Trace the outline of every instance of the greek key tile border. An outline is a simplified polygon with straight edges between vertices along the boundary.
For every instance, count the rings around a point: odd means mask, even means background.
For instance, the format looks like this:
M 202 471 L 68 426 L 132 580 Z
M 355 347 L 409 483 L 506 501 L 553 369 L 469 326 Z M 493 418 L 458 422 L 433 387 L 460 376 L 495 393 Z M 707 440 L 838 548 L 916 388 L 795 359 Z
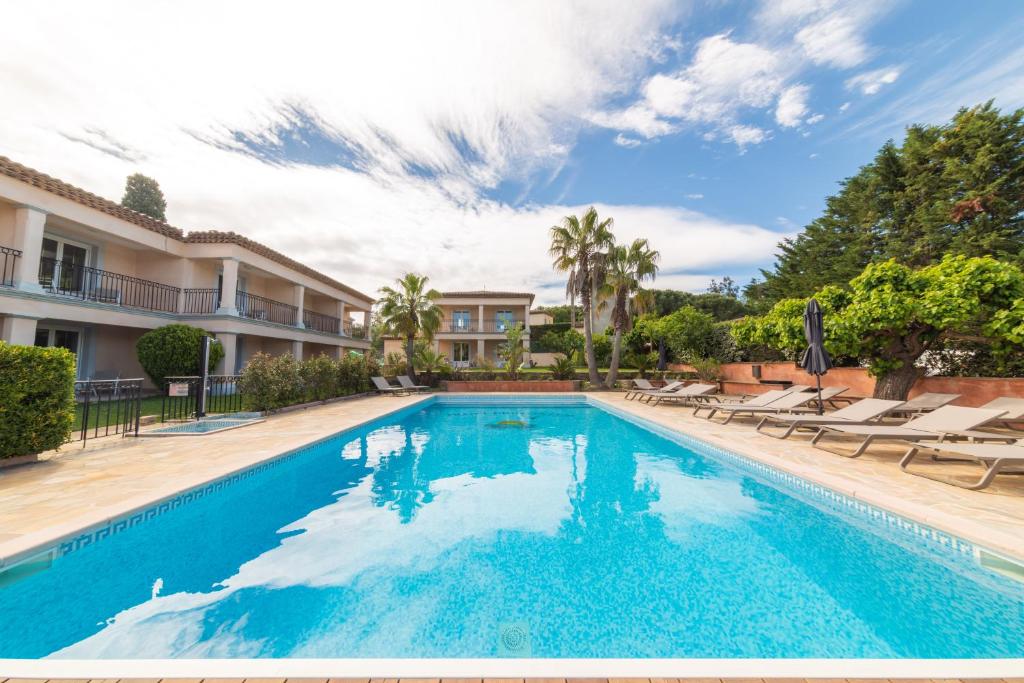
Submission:
M 804 495 L 832 510 L 855 517 L 876 528 L 881 527 L 918 542 L 922 541 L 934 549 L 951 552 L 959 556 L 970 556 L 981 548 L 972 542 L 934 528 L 789 473 L 753 459 L 663 426 L 599 401 L 591 401 L 591 404 L 699 453 L 732 465 L 745 472 L 757 475 L 781 488 L 784 492 Z

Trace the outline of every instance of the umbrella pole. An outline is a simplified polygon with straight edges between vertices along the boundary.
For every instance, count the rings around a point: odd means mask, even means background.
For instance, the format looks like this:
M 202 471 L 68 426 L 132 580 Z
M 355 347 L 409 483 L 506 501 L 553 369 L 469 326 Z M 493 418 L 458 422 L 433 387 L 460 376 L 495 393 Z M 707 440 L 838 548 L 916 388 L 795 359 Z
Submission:
M 816 375 L 817 384 L 818 404 L 818 416 L 823 415 L 824 409 L 822 399 L 822 393 L 821 388 L 820 375 Z

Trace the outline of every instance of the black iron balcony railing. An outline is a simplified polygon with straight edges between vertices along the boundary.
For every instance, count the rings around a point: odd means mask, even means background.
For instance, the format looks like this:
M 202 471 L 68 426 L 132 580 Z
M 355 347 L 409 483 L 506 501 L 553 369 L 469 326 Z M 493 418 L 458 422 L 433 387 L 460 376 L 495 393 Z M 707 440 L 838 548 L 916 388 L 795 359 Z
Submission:
M 521 325 L 525 327 L 525 323 L 520 320 L 509 320 L 505 319 L 495 320 L 486 320 L 482 321 L 475 319 L 463 319 L 444 320 L 438 332 L 445 333 L 463 333 L 467 334 L 476 333 L 487 333 L 491 334 L 504 333 L 509 329 L 517 325 Z
M 345 320 L 343 326 L 344 334 L 353 339 L 366 339 L 367 335 L 366 328 L 362 325 L 349 320 Z
M 9 247 L 0 246 L 0 286 L 5 286 L 10 287 L 14 285 L 14 276 L 17 262 L 23 252 Z
M 220 290 L 213 288 L 187 288 L 183 290 L 182 301 L 182 312 L 188 314 L 213 314 L 219 306 L 220 296 Z
M 264 321 L 293 326 L 297 325 L 297 307 L 246 292 L 238 291 L 236 295 L 236 305 L 240 316 L 255 320 Z
M 308 329 L 333 334 L 340 334 L 341 319 L 307 310 L 303 311 L 303 325 Z
M 39 283 L 43 288 L 53 293 L 78 299 L 127 307 L 174 313 L 178 308 L 179 288 L 131 276 L 109 272 L 43 256 L 40 260 Z

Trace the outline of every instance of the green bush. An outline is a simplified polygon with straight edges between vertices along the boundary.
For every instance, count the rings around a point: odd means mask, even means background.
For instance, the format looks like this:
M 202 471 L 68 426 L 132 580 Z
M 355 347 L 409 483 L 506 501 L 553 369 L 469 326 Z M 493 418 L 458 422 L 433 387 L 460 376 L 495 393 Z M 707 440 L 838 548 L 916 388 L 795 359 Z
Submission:
M 0 342 L 0 459 L 36 453 L 57 448 L 69 439 L 74 419 L 74 406 L 75 356 L 65 349 L 12 345 Z
M 137 344 L 137 353 L 140 364 L 158 388 L 163 388 L 167 377 L 182 376 L 196 376 L 200 374 L 199 352 L 201 337 L 210 335 L 205 330 L 182 324 L 172 324 L 149 331 L 141 337 Z M 224 355 L 223 345 L 215 340 L 211 343 L 210 360 L 208 371 L 212 371 Z
M 379 364 L 371 357 L 350 354 L 337 361 L 322 354 L 300 362 L 289 354 L 273 357 L 263 353 L 258 353 L 252 357 L 243 370 L 238 384 L 246 410 L 267 411 L 307 402 L 318 401 L 368 391 L 371 376 L 380 374 Z
M 548 366 L 552 377 L 557 380 L 568 380 L 575 379 L 576 373 L 576 369 L 575 364 L 572 359 L 564 355 L 560 355 L 555 358 L 555 362 Z

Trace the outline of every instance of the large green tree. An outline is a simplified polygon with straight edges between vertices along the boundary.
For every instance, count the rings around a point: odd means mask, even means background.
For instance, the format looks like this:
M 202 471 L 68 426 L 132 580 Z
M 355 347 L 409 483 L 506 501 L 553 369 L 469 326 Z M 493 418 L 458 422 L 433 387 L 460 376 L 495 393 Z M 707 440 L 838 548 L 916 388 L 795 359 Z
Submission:
M 827 198 L 825 211 L 794 238 L 783 241 L 773 270 L 762 272 L 764 280 L 746 287 L 747 298 L 764 308 L 786 297 L 807 297 L 826 285 L 845 285 L 869 264 L 894 258 L 911 267 L 933 264 L 949 253 L 970 256 L 992 256 L 1021 265 L 1024 258 L 1024 108 L 1004 115 L 990 103 L 959 111 L 948 124 L 940 125 L 916 125 L 909 127 L 902 143 L 886 142 L 870 163 L 842 182 L 840 192 Z
M 127 178 L 125 191 L 121 201 L 122 206 L 152 217 L 162 221 L 166 221 L 165 211 L 166 207 L 166 201 L 157 181 L 139 173 L 135 173 Z
M 915 269 L 899 263 L 894 259 L 869 265 L 845 289 L 829 284 L 814 294 L 823 310 L 826 348 L 834 355 L 859 358 L 877 380 L 874 395 L 878 398 L 905 400 L 911 387 L 924 370 L 917 365 L 922 356 L 945 338 L 958 337 L 989 340 L 1008 353 L 1024 352 L 1024 273 L 1018 266 L 988 257 L 949 256 L 931 265 Z M 806 346 L 801 318 L 807 300 L 801 298 L 782 299 L 764 316 L 746 319 L 732 326 L 733 335 L 740 344 L 760 344 L 784 351 L 793 358 Z
M 443 311 L 435 302 L 443 296 L 437 290 L 427 287 L 429 277 L 407 272 L 405 276 L 396 280 L 396 288 L 385 286 L 380 289 L 379 310 L 378 315 L 387 334 L 395 335 L 404 339 L 406 348 L 406 372 L 411 377 L 415 377 L 414 359 L 416 338 L 420 336 L 427 341 L 431 340 L 440 327 L 443 320 Z
M 661 253 L 652 249 L 646 239 L 635 239 L 629 246 L 619 245 L 610 248 L 604 260 L 604 281 L 601 291 L 602 303 L 600 308 L 611 307 L 610 321 L 613 331 L 611 361 L 605 382 L 608 389 L 615 386 L 620 360 L 623 334 L 627 331 L 634 317 L 641 314 L 650 308 L 653 302 L 649 291 L 642 289 L 643 282 L 656 278 Z
M 603 253 L 615 243 L 612 232 L 613 218 L 600 220 L 595 207 L 590 207 L 581 218 L 574 215 L 564 217 L 562 223 L 550 229 L 551 245 L 548 253 L 553 259 L 553 267 L 557 270 L 568 274 L 569 290 L 577 295 L 581 304 L 584 321 L 585 350 L 591 385 L 600 384 L 600 380 L 594 349 L 592 318 L 594 299 L 596 264 L 602 260 Z

